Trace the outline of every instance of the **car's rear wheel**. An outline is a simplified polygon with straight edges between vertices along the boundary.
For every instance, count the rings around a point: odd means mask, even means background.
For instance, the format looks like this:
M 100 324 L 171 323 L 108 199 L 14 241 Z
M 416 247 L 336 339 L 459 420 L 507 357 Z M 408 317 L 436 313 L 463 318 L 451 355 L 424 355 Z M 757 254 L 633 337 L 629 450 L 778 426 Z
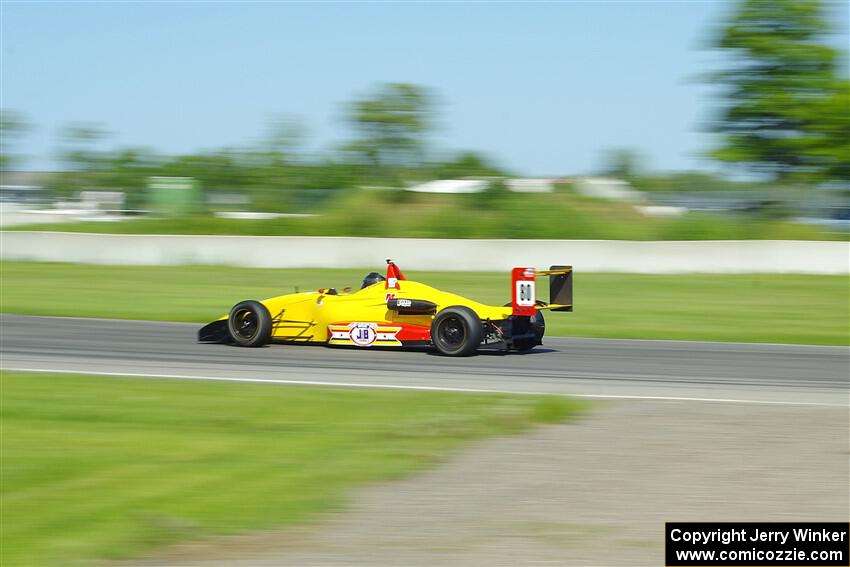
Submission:
M 483 328 L 481 320 L 472 309 L 464 306 L 451 306 L 440 311 L 433 320 L 431 327 L 431 338 L 434 345 L 441 354 L 448 356 L 468 356 L 474 353 L 481 343 L 483 336 Z
M 513 341 L 512 350 L 523 352 L 527 351 L 542 343 L 542 339 L 545 332 L 545 320 L 542 313 L 538 308 L 533 316 L 531 316 L 528 324 L 529 328 L 534 334 L 534 338 L 526 338 Z M 538 307 L 546 305 L 545 303 L 539 300 L 535 302 Z M 505 307 L 512 306 L 508 302 Z
M 227 322 L 228 330 L 235 344 L 245 347 L 257 347 L 267 344 L 271 337 L 272 323 L 270 313 L 264 305 L 257 301 L 249 300 L 236 304 L 231 310 Z
M 531 338 L 520 339 L 513 342 L 513 348 L 518 351 L 524 352 L 530 350 L 541 343 L 545 332 L 545 321 L 542 312 L 538 310 L 534 314 L 530 319 L 530 328 L 534 333 L 535 337 Z

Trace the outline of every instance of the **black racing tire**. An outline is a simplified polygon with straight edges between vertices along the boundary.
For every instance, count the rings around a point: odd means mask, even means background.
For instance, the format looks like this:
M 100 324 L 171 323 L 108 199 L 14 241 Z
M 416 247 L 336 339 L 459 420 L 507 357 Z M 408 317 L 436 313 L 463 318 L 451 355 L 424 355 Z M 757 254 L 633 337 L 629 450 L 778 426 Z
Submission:
M 518 340 L 513 343 L 512 349 L 521 352 L 525 352 L 530 350 L 542 343 L 542 339 L 545 333 L 545 320 L 542 313 L 539 309 L 535 311 L 535 315 L 530 318 L 530 324 L 535 333 L 535 338 L 523 339 Z M 535 302 L 538 307 L 546 304 L 539 300 Z M 511 303 L 506 303 L 505 307 L 511 306 Z
M 473 310 L 465 306 L 450 306 L 440 311 L 435 317 L 431 326 L 431 339 L 438 352 L 444 355 L 457 357 L 473 355 L 483 339 L 483 326 L 481 320 Z
M 236 345 L 244 347 L 259 347 L 268 343 L 271 339 L 272 323 L 271 316 L 267 308 L 260 301 L 246 300 L 235 305 L 230 311 L 227 323 L 228 332 Z
M 535 333 L 535 338 L 521 339 L 514 342 L 513 348 L 518 351 L 523 352 L 528 351 L 541 343 L 545 332 L 545 320 L 541 311 L 537 310 L 531 318 L 530 322 L 531 326 Z

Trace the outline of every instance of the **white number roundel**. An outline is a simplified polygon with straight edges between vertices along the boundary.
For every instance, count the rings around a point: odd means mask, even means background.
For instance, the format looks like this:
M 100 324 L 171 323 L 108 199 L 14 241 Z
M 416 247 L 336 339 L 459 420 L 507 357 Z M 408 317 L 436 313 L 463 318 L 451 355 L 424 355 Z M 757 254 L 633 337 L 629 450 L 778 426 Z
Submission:
M 535 292 L 535 281 L 516 281 L 516 304 L 523 307 L 534 306 L 536 301 Z
M 374 327 L 370 325 L 361 325 L 353 326 L 349 332 L 349 337 L 354 344 L 358 346 L 371 346 L 375 341 L 377 337 L 377 333 Z

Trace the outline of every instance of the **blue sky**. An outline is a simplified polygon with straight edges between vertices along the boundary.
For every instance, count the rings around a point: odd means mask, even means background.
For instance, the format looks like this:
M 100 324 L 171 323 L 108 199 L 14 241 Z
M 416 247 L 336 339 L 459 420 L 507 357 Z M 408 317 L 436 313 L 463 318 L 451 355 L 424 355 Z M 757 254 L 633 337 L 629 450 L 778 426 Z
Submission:
M 711 142 L 699 129 L 712 110 L 711 87 L 698 82 L 699 75 L 719 65 L 719 55 L 706 48 L 712 28 L 730 7 L 722 2 L 424 3 L 42 3 L 5 1 L 2 5 L 2 106 L 23 112 L 35 127 L 16 149 L 28 155 L 27 169 L 57 168 L 54 158 L 60 126 L 73 121 L 98 122 L 114 133 L 108 145 L 148 146 L 167 154 L 250 144 L 259 139 L 271 114 L 297 115 L 308 129 L 308 150 L 318 154 L 351 135 L 343 120 L 344 103 L 381 82 L 411 82 L 430 87 L 438 98 L 439 122 L 430 140 L 437 150 L 477 149 L 520 175 L 556 175 L 593 172 L 608 148 L 627 147 L 639 150 L 653 169 L 672 170 L 712 167 L 698 156 Z M 836 18 L 846 20 L 846 8 Z

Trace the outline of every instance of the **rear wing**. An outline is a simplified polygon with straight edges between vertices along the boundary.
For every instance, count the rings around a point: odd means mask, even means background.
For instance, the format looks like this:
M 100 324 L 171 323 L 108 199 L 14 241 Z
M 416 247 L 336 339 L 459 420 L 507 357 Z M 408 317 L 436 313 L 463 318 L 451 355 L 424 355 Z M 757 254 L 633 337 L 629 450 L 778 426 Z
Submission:
M 524 316 L 533 316 L 537 309 L 549 309 L 553 311 L 573 311 L 573 273 L 572 266 L 553 265 L 547 270 L 537 270 L 533 268 L 516 267 L 512 271 L 512 299 L 511 303 L 513 315 Z M 549 304 L 537 300 L 536 291 L 536 276 L 549 276 Z

